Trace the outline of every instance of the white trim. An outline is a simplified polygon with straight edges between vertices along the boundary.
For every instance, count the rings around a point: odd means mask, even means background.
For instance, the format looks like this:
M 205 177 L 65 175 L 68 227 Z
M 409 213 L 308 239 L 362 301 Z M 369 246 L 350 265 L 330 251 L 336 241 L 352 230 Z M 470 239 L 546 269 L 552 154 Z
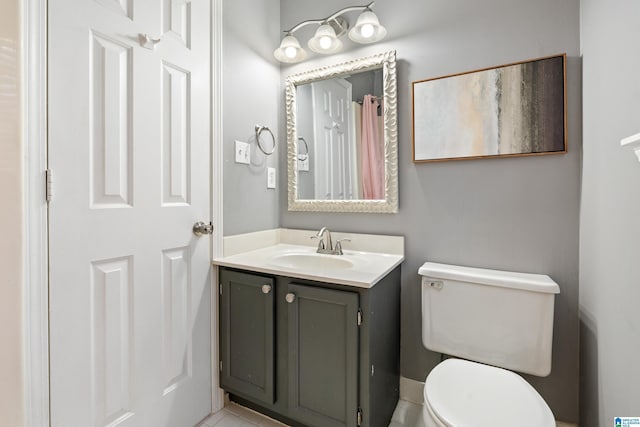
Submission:
M 222 105 L 223 95 L 222 74 L 223 0 L 215 0 L 211 1 L 212 9 L 212 18 L 211 27 L 212 39 L 211 50 L 212 54 L 211 63 L 211 83 L 212 101 L 211 106 L 212 158 L 211 162 L 212 202 L 211 212 L 215 229 L 212 240 L 212 257 L 216 258 L 223 255 L 223 168 L 224 164 L 223 155 L 223 133 L 222 128 L 223 120 Z M 211 311 L 213 315 L 211 320 L 212 332 L 212 412 L 219 412 L 224 406 L 224 391 L 218 387 L 219 381 L 219 362 L 218 341 L 219 333 L 218 310 L 218 282 L 217 268 L 213 267 L 212 272 L 213 276 L 212 305 Z
M 23 290 L 24 364 L 24 416 L 25 426 L 49 426 L 49 348 L 48 321 L 48 209 L 45 199 L 45 187 L 44 172 L 47 166 L 47 25 L 47 11 L 46 0 L 25 0 L 23 4 L 22 38 L 23 58 L 22 62 L 23 90 L 23 136 L 24 140 L 23 163 L 23 208 L 25 213 L 23 258 L 24 266 Z
M 402 400 L 414 403 L 421 405 L 424 403 L 424 396 L 423 392 L 425 383 L 415 380 L 401 376 L 400 377 L 399 398 Z

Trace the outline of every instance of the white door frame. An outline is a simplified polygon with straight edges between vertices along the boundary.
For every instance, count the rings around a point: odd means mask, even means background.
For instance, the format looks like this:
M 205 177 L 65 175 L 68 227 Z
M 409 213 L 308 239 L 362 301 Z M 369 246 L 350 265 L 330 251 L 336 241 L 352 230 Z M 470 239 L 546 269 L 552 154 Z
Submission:
M 47 38 L 47 0 L 26 0 L 21 3 L 22 9 L 22 34 L 23 136 L 24 140 L 23 163 L 23 209 L 25 213 L 23 227 L 23 328 L 24 342 L 23 346 L 24 368 L 23 387 L 25 426 L 32 427 L 49 425 L 48 288 L 48 211 L 45 196 L 45 177 L 44 172 L 47 167 Z
M 48 210 L 45 198 L 46 190 L 45 173 L 47 163 L 47 0 L 25 0 L 21 3 L 22 11 L 22 62 L 23 101 L 22 108 L 24 145 L 22 166 L 23 174 L 23 194 L 22 203 L 24 215 L 23 232 L 23 318 L 23 360 L 24 364 L 23 389 L 25 427 L 38 427 L 50 425 L 49 389 L 49 319 L 48 254 Z M 211 142 L 211 212 L 216 231 L 213 235 L 211 253 L 213 257 L 221 256 L 223 248 L 223 202 L 222 110 L 222 0 L 211 0 L 211 40 L 212 56 L 211 85 L 212 95 Z M 212 411 L 216 412 L 223 408 L 223 391 L 217 387 L 219 374 L 218 333 L 218 316 L 212 316 Z M 212 310 L 218 306 L 217 277 L 214 273 L 211 296 Z M 52 188 L 55 194 L 55 181 Z

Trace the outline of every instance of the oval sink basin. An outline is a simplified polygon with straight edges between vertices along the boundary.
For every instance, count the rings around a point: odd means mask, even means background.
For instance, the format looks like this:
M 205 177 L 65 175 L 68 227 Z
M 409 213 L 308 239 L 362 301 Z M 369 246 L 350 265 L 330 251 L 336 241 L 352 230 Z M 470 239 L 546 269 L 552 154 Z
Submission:
M 271 263 L 278 266 L 286 268 L 303 269 L 332 270 L 340 270 L 352 268 L 354 264 L 350 260 L 343 258 L 339 255 L 331 255 L 304 253 L 305 254 L 295 253 L 290 253 L 277 256 L 271 259 Z

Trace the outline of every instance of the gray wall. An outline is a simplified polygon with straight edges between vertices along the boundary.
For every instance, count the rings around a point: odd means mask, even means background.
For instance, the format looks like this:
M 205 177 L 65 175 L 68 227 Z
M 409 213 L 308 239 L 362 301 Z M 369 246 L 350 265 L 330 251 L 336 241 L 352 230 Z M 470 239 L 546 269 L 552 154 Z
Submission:
M 364 72 L 353 74 L 345 79 L 352 84 L 352 101 L 358 102 L 362 103 L 364 96 L 369 94 L 380 97 L 383 93 L 383 75 L 382 70 L 378 69 L 379 70 L 371 70 Z
M 400 212 L 396 215 L 297 213 L 287 211 L 286 191 L 280 194 L 280 225 L 289 228 L 319 228 L 323 225 L 338 231 L 405 235 L 406 239 L 406 260 L 402 268 L 402 306 L 401 375 L 422 381 L 439 360 L 439 355 L 425 350 L 421 342 L 420 281 L 416 270 L 426 260 L 463 265 L 548 274 L 559 283 L 562 292 L 556 299 L 552 374 L 546 378 L 527 377 L 550 405 L 557 419 L 575 423 L 578 418 L 578 257 L 579 177 L 581 141 L 581 67 L 579 57 L 579 0 L 487 0 L 483 1 L 417 0 L 377 0 L 374 9 L 388 30 L 388 39 L 373 46 L 355 46 L 347 40 L 345 53 L 323 58 L 315 58 L 294 66 L 282 66 L 282 79 L 292 73 L 392 49 L 397 49 L 399 94 L 399 188 Z M 546 56 L 564 52 L 568 53 L 568 118 L 569 154 L 561 155 L 419 164 L 411 162 L 411 81 Z M 287 29 L 301 20 L 325 16 L 346 5 L 343 1 L 281 0 L 281 26 Z M 281 189 L 286 183 L 286 152 L 280 151 Z M 280 112 L 280 131 L 284 136 L 284 112 Z M 279 97 L 284 100 L 284 88 Z
M 278 111 L 282 108 L 279 83 L 280 75 L 279 65 L 272 55 L 279 42 L 280 33 L 279 0 L 237 0 L 223 3 L 223 126 L 224 186 L 224 234 L 229 235 L 266 229 L 277 228 L 279 224 L 278 188 L 267 190 L 267 167 L 277 167 L 278 157 L 286 152 L 286 138 L 278 139 Z M 259 151 L 255 141 L 254 128 L 256 124 L 269 126 L 274 132 L 278 145 L 275 153 L 268 157 Z M 236 164 L 234 154 L 235 140 L 249 142 L 251 151 L 251 165 Z M 271 147 L 270 135 L 263 131 L 265 149 Z
M 640 216 L 640 164 L 630 149 L 620 147 L 620 139 L 640 132 L 640 86 L 638 79 L 640 56 L 638 52 L 640 3 L 634 0 L 582 0 L 583 99 L 584 105 L 583 163 L 580 233 L 581 394 L 581 427 L 613 425 L 614 416 L 640 416 L 640 362 L 640 318 L 637 314 L 640 300 L 640 229 L 637 222 Z

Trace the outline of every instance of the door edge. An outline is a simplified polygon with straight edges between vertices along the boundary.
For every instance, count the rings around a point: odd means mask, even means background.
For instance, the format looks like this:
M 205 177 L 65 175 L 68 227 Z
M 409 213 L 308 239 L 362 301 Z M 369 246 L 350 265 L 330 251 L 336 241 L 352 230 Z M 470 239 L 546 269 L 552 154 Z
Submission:
M 212 238 L 211 258 L 223 257 L 223 174 L 224 164 L 222 143 L 223 139 L 222 100 L 222 68 L 223 8 L 223 0 L 212 0 L 211 5 L 211 124 L 211 136 L 212 140 L 211 161 L 212 170 L 211 177 L 211 213 L 215 228 Z M 219 386 L 219 363 L 220 359 L 218 341 L 220 335 L 219 324 L 219 280 L 216 267 L 212 267 L 211 318 L 212 412 L 219 412 L 224 406 L 224 391 Z

